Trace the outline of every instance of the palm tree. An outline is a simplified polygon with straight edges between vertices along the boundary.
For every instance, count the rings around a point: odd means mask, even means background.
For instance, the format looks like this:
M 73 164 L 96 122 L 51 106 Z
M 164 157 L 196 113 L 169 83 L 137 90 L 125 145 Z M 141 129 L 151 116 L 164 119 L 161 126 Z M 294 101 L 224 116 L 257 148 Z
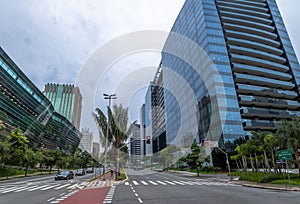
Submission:
M 279 127 L 278 134 L 279 134 L 286 137 L 287 146 L 293 149 L 298 167 L 299 171 L 299 175 L 300 173 L 300 161 L 299 156 L 300 138 L 300 118 L 295 118 L 291 121 L 282 121 L 282 125 L 280 129 Z
M 128 108 L 124 108 L 121 103 L 118 107 L 118 105 L 113 105 L 113 112 L 108 106 L 108 117 L 106 117 L 104 113 L 98 108 L 96 109 L 96 113 L 93 113 L 93 116 L 98 126 L 99 130 L 100 133 L 106 133 L 107 132 L 108 122 L 109 120 L 108 137 L 107 139 L 108 143 L 107 145 L 108 147 L 112 145 L 115 149 L 113 152 L 114 156 L 115 155 L 114 159 L 115 158 L 117 153 L 115 150 L 118 150 L 123 146 L 125 142 L 128 138 L 128 133 L 127 129 L 128 123 Z M 106 134 L 100 134 L 100 140 L 101 138 L 102 144 L 102 146 L 105 146 L 106 136 Z
M 251 131 L 251 135 L 252 134 L 254 139 L 259 142 L 258 143 L 258 144 L 260 148 L 263 152 L 265 161 L 265 166 L 270 172 L 271 170 L 271 166 L 270 168 L 269 160 L 267 155 L 267 151 L 271 149 L 270 148 L 269 145 L 264 141 L 266 140 L 264 140 L 267 135 L 269 135 L 269 133 L 265 132 L 266 131 L 262 132 Z

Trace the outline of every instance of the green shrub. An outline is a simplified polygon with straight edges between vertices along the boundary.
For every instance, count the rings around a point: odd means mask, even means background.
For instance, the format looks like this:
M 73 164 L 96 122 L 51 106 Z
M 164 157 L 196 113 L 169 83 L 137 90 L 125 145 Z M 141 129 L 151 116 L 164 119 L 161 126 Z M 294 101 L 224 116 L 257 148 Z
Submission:
M 25 170 L 12 168 L 0 168 L 0 177 L 15 176 L 21 175 L 25 175 Z M 37 171 L 35 170 L 28 170 L 27 174 L 28 173 L 29 174 L 34 173 Z
M 250 172 L 235 172 L 231 173 L 231 176 L 239 176 L 239 180 L 250 181 L 256 182 L 259 183 L 267 183 L 278 180 L 282 180 L 283 178 L 283 174 L 278 174 L 263 172 L 254 172 L 256 173 Z M 300 176 L 296 174 L 290 174 L 291 179 L 296 179 L 300 178 Z M 286 174 L 285 177 L 287 177 Z

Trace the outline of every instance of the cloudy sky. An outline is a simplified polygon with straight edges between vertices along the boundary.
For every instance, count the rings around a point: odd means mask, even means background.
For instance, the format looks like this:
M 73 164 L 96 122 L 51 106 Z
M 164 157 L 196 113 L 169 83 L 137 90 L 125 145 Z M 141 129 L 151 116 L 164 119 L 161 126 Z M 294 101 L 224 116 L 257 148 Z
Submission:
M 78 0 L 0 0 L 1 5 L 0 20 L 1 24 L 0 37 L 1 46 L 23 71 L 42 91 L 46 83 L 57 83 L 74 84 L 78 79 L 79 74 L 94 53 L 105 44 L 125 34 L 141 30 L 154 30 L 169 31 L 185 0 L 90 0 L 86 1 Z M 94 94 L 93 98 L 84 98 L 83 106 L 87 105 L 87 101 L 93 101 L 94 107 L 83 108 L 81 127 L 89 127 L 97 136 L 97 129 L 91 116 L 91 112 L 96 107 L 104 108 L 107 103 L 101 96 L 102 92 L 112 93 L 118 87 L 125 89 L 122 82 L 134 79 L 147 84 L 153 77 L 152 73 L 159 63 L 159 53 L 147 52 L 130 55 L 116 62 L 97 85 L 96 91 L 100 95 Z M 300 56 L 300 37 L 299 14 L 300 0 L 277 0 L 297 55 Z M 130 122 L 138 119 L 138 112 L 146 87 L 141 87 L 133 92 L 129 93 L 129 102 L 124 104 L 130 106 Z M 142 74 L 137 72 L 130 77 L 125 74 L 138 69 L 146 70 Z M 134 78 L 138 74 L 142 77 Z

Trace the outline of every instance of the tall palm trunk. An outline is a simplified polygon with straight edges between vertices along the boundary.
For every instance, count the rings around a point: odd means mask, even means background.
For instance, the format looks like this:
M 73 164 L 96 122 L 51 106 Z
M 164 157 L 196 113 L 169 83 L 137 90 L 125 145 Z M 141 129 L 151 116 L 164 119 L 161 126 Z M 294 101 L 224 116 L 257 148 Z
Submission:
M 277 175 L 278 172 L 275 161 L 274 151 L 272 150 L 271 149 L 272 161 L 274 170 L 274 174 L 275 172 Z
M 263 151 L 264 153 L 265 163 L 266 167 L 269 171 L 270 173 L 271 171 L 270 164 L 269 163 L 267 155 L 265 150 Z
M 253 161 L 252 154 L 250 154 L 250 159 L 249 157 L 251 166 L 252 169 L 252 172 L 255 172 L 254 164 Z
M 256 172 L 258 172 L 259 166 L 258 158 L 256 153 L 255 152 L 255 156 L 256 166 Z
M 239 170 L 240 168 L 238 161 L 239 160 L 236 160 L 236 164 L 238 168 Z
M 247 156 L 242 156 L 243 166 L 245 172 L 247 169 L 247 162 L 245 157 Z

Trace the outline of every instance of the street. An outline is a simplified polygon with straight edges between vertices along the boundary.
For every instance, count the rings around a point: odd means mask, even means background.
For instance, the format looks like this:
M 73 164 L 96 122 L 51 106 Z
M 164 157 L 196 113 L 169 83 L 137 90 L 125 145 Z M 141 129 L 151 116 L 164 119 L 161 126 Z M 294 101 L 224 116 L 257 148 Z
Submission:
M 82 176 L 78 176 L 70 180 L 54 181 L 54 175 L 48 175 L 4 181 L 0 182 L 0 204 L 7 204 L 11 203 L 18 204 L 54 204 L 58 203 L 69 204 L 82 204 L 89 203 L 93 204 L 100 203 L 89 200 L 100 200 L 104 203 L 123 204 L 134 204 L 147 203 L 164 204 L 195 203 L 208 204 L 212 203 L 249 204 L 255 203 L 260 204 L 270 203 L 275 204 L 294 204 L 299 203 L 300 196 L 300 192 L 272 190 L 246 187 L 236 184 L 231 183 L 226 175 L 222 174 L 210 175 L 200 175 L 200 177 L 195 177 L 188 173 L 182 174 L 167 172 L 158 172 L 148 169 L 140 170 L 126 169 L 128 180 L 121 182 L 114 182 L 108 173 L 106 181 L 99 179 L 92 182 L 87 182 L 95 175 L 89 174 Z
M 126 170 L 129 178 L 128 181 L 121 185 L 117 186 L 111 203 L 119 204 L 150 203 L 161 204 L 194 203 L 209 204 L 211 203 L 250 204 L 254 203 L 259 204 L 267 203 L 280 204 L 294 204 L 299 203 L 300 193 L 298 192 L 276 191 L 243 187 L 239 185 L 230 184 L 228 179 L 226 176 L 222 177 L 216 176 L 209 177 L 205 176 L 199 178 L 162 172 L 152 172 L 148 170 L 135 171 L 130 169 Z
M 94 178 L 95 174 L 87 174 L 83 176 L 75 176 L 74 179 L 68 180 L 61 180 L 55 181 L 54 178 L 55 174 L 50 175 L 46 174 L 48 175 L 15 179 L 7 181 L 0 182 L 0 203 L 3 204 L 13 203 L 16 204 L 35 204 L 58 203 L 62 200 L 70 196 L 79 190 L 85 187 L 88 183 L 87 181 Z M 99 175 L 98 170 L 97 171 L 97 175 Z

